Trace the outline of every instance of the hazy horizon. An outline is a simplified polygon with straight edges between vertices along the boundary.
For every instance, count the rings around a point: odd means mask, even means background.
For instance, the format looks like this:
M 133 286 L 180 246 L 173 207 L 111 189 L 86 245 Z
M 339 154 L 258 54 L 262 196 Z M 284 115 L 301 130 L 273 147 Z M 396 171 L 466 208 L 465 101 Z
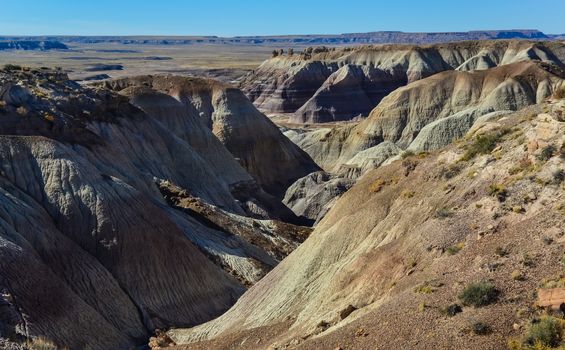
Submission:
M 381 3 L 363 0 L 346 3 L 335 0 L 305 2 L 296 0 L 289 0 L 282 3 L 270 3 L 254 0 L 235 2 L 220 0 L 213 3 L 189 3 L 178 0 L 166 0 L 149 3 L 127 0 L 116 2 L 108 0 L 80 3 L 67 0 L 42 1 L 36 0 L 23 0 L 3 4 L 4 13 L 21 14 L 4 20 L 0 24 L 0 35 L 11 36 L 206 36 L 232 37 L 236 36 L 317 35 L 387 31 L 418 32 L 458 32 L 490 30 L 535 29 L 548 34 L 565 34 L 565 25 L 560 17 L 565 10 L 565 2 L 556 0 L 545 1 L 542 5 L 532 2 L 518 4 L 509 0 L 494 1 L 480 0 L 474 1 L 472 6 L 454 6 L 451 1 L 441 0 L 431 2 L 410 1 L 391 3 Z

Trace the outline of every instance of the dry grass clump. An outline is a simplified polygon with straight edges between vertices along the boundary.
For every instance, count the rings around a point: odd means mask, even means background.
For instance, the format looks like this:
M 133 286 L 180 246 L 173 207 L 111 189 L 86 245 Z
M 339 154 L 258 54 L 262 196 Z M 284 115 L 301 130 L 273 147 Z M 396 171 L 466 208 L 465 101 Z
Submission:
M 57 346 L 54 342 L 46 338 L 42 337 L 36 337 L 38 338 L 34 338 L 27 341 L 26 346 L 31 350 L 67 350 L 67 348 L 61 348 Z
M 379 178 L 370 184 L 369 189 L 371 192 L 376 193 L 380 192 L 385 185 L 386 185 L 386 181 L 380 178 Z

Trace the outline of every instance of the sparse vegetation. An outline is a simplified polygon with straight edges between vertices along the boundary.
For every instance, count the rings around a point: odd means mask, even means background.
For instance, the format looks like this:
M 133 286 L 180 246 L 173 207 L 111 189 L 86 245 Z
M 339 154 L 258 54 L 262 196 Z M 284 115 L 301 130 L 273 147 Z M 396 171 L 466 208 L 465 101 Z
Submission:
M 380 178 L 379 178 L 370 184 L 369 189 L 371 192 L 376 193 L 380 192 L 385 185 L 386 185 L 386 181 Z
M 410 150 L 407 150 L 403 152 L 401 156 L 403 158 L 401 159 L 405 159 L 413 156 L 416 154 L 414 152 Z
M 532 320 L 524 336 L 519 340 L 514 339 L 509 341 L 509 348 L 512 350 L 546 350 L 559 348 L 560 349 L 565 348 L 564 336 L 565 334 L 565 321 L 551 316 L 545 316 L 540 319 L 536 319 Z
M 480 281 L 482 282 L 472 283 L 466 286 L 459 296 L 459 299 L 462 301 L 464 305 L 468 305 L 476 307 L 480 307 L 485 306 L 491 304 L 496 301 L 499 293 L 492 283 L 485 281 Z
M 43 337 L 38 337 L 27 341 L 26 346 L 31 350 L 56 350 L 61 349 L 53 342 Z
M 558 276 L 553 278 L 547 278 L 541 281 L 540 287 L 545 289 L 548 288 L 565 288 L 565 274 L 562 274 Z
M 461 242 L 457 244 L 449 247 L 446 250 L 447 254 L 450 255 L 454 255 L 458 253 L 464 248 L 465 244 L 464 242 Z
M 452 317 L 461 312 L 462 312 L 462 309 L 460 305 L 456 304 L 452 304 L 450 305 L 444 309 L 444 312 L 447 316 Z
M 410 199 L 408 198 L 413 198 L 415 194 L 415 192 L 414 191 L 410 191 L 406 190 L 402 192 L 402 196 L 405 198 Z
M 440 177 L 446 179 L 451 179 L 456 176 L 461 172 L 461 166 L 458 164 L 452 164 L 450 165 L 441 167 L 439 173 Z
M 424 312 L 426 308 L 426 306 L 425 302 L 421 302 L 420 304 L 419 302 L 418 309 L 420 312 Z
M 523 274 L 518 270 L 514 270 L 511 274 L 511 278 L 515 281 L 523 281 L 525 279 Z
M 528 253 L 524 253 L 521 261 L 522 265 L 526 267 L 531 267 L 535 266 L 535 263 L 533 259 Z
M 461 160 L 467 161 L 472 159 L 478 155 L 483 154 L 488 154 L 492 152 L 496 147 L 497 143 L 500 141 L 501 137 L 508 133 L 508 130 L 504 129 L 494 133 L 483 135 L 477 136 L 473 143 L 468 147 L 463 156 Z
M 438 209 L 435 214 L 435 217 L 441 219 L 447 218 L 452 216 L 453 214 L 450 210 L 444 207 Z
M 493 197 L 497 198 L 499 202 L 504 202 L 508 196 L 508 192 L 503 184 L 491 184 L 488 189 L 488 194 Z
M 436 288 L 435 288 L 428 284 L 425 283 L 421 285 L 416 287 L 415 286 L 414 292 L 421 294 L 430 294 L 436 291 Z
M 478 335 L 486 335 L 490 333 L 491 331 L 490 327 L 486 324 L 478 321 L 479 322 L 474 322 L 471 326 L 471 330 L 473 334 Z
M 509 254 L 508 250 L 504 247 L 498 246 L 495 250 L 495 254 L 501 257 L 504 257 L 508 255 Z
M 431 281 L 427 281 L 414 288 L 414 292 L 421 294 L 430 294 L 434 292 L 439 288 L 443 286 L 443 283 Z
M 552 173 L 553 183 L 558 185 L 562 183 L 565 179 L 565 172 L 563 169 L 559 169 L 557 170 L 556 170 Z
M 552 158 L 556 151 L 556 150 L 555 146 L 550 144 L 550 145 L 545 146 L 537 157 L 540 161 L 547 161 L 551 158 Z

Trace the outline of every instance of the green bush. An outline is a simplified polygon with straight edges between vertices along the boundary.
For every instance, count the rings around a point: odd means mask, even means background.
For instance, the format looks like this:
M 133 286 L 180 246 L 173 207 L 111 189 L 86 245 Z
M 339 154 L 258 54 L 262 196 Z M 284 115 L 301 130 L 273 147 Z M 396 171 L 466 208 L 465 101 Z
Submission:
M 558 185 L 562 183 L 565 179 L 565 171 L 561 169 L 557 169 L 559 170 L 554 171 L 552 175 L 553 179 L 553 182 Z
M 499 293 L 497 289 L 490 282 L 482 281 L 483 282 L 472 283 L 466 286 L 459 296 L 459 298 L 463 303 L 465 305 L 470 305 L 476 307 L 480 307 L 488 305 L 496 301 Z
M 550 144 L 543 148 L 540 154 L 538 155 L 538 159 L 542 161 L 547 161 L 555 154 L 556 150 L 555 146 Z
M 540 343 L 547 346 L 554 347 L 559 346 L 562 340 L 564 330 L 564 325 L 565 321 L 562 321 L 554 317 L 547 316 L 539 320 L 531 323 L 525 336 L 524 343 L 531 345 Z
M 460 305 L 456 304 L 450 304 L 444 311 L 447 316 L 452 317 L 461 312 L 462 312 L 462 309 Z
M 474 334 L 479 335 L 484 335 L 489 334 L 491 330 L 489 326 L 487 324 L 480 322 L 476 322 L 472 324 L 471 329 Z
M 498 132 L 493 133 L 485 135 L 481 135 L 477 136 L 473 143 L 467 149 L 462 158 L 462 160 L 467 161 L 472 159 L 476 156 L 480 154 L 488 154 L 492 152 L 503 135 L 504 136 L 509 131 L 505 129 Z
M 444 207 L 438 209 L 435 214 L 435 217 L 440 219 L 447 218 L 453 216 L 453 213 L 448 209 Z
M 503 184 L 491 184 L 488 189 L 488 192 L 490 196 L 495 197 L 500 201 L 498 202 L 504 202 L 508 196 L 508 192 Z
M 464 248 L 465 244 L 462 242 L 455 245 L 448 247 L 446 251 L 448 255 L 454 255 L 456 254 Z

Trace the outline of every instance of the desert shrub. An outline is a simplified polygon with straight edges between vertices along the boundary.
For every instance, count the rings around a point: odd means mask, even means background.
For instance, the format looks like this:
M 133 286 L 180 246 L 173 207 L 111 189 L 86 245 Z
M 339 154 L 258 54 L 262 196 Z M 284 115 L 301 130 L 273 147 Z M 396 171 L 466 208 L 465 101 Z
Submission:
M 18 65 L 11 64 L 7 64 L 4 66 L 4 70 L 9 71 L 23 70 L 22 69 L 22 67 Z
M 525 344 L 532 345 L 539 343 L 547 346 L 554 347 L 559 346 L 563 338 L 563 334 L 565 331 L 565 321 L 550 316 L 546 316 L 541 319 L 531 323 L 526 333 L 523 341 Z
M 556 276 L 556 277 L 543 279 L 540 285 L 540 287 L 544 289 L 551 288 L 565 288 L 565 274 L 563 274 Z
M 499 246 L 495 249 L 495 254 L 501 257 L 507 256 L 509 253 L 507 249 L 503 247 Z
M 450 164 L 452 165 L 440 167 L 439 176 L 445 179 L 450 179 L 458 175 L 461 171 L 461 166 L 457 164 Z
M 386 185 L 386 181 L 380 178 L 379 178 L 370 184 L 369 189 L 371 192 L 376 193 L 380 192 L 385 185 Z
M 408 157 L 409 158 L 405 158 L 402 162 L 402 166 L 404 167 L 404 176 L 407 176 L 415 169 L 418 164 L 418 162 Z
M 489 334 L 491 330 L 489 326 L 486 324 L 482 322 L 474 322 L 471 326 L 471 330 L 473 334 L 480 335 L 484 335 Z
M 525 279 L 523 274 L 518 270 L 514 270 L 511 274 L 511 278 L 516 281 L 523 281 Z
M 407 190 L 403 191 L 401 195 L 402 195 L 402 197 L 409 199 L 409 198 L 413 198 L 415 194 L 415 192 L 414 191 L 410 191 Z
M 27 341 L 27 347 L 31 350 L 57 350 L 59 349 L 55 343 L 45 338 L 41 337 L 37 337 Z
M 492 152 L 503 135 L 504 136 L 509 130 L 501 130 L 501 131 L 489 134 L 477 136 L 471 145 L 469 145 L 462 158 L 462 160 L 467 161 L 472 159 L 476 156 L 480 154 L 488 154 Z
M 472 283 L 466 286 L 462 292 L 460 293 L 459 298 L 463 303 L 465 305 L 470 305 L 476 307 L 480 307 L 488 305 L 496 301 L 499 293 L 497 289 L 490 282 L 483 281 L 475 283 Z
M 401 159 L 405 159 L 413 156 L 416 154 L 414 152 L 410 150 L 407 150 L 403 152 L 401 156 L 403 158 Z
M 535 262 L 533 258 L 527 253 L 524 253 L 521 260 L 522 265 L 526 267 L 531 267 L 535 266 Z
M 447 254 L 450 255 L 454 255 L 456 254 L 463 249 L 465 244 L 462 242 L 455 245 L 451 246 L 446 249 Z
M 456 304 L 452 304 L 450 305 L 444 309 L 444 312 L 447 316 L 452 317 L 461 312 L 462 312 L 462 309 L 460 305 Z
M 550 144 L 544 147 L 541 152 L 538 156 L 537 158 L 542 161 L 547 161 L 553 156 L 556 151 L 556 150 L 555 146 Z
M 423 284 L 414 288 L 414 292 L 421 294 L 430 294 L 436 291 L 436 288 L 426 283 Z
M 420 312 L 424 312 L 427 306 L 425 303 L 426 302 L 422 302 L 418 304 L 418 309 Z
M 488 189 L 488 194 L 493 197 L 496 197 L 500 202 L 504 202 L 508 196 L 508 192 L 503 184 L 491 184 Z
M 448 209 L 444 207 L 438 209 L 435 214 L 435 217 L 441 219 L 450 217 L 453 215 L 451 211 Z
M 562 169 L 558 169 L 552 173 L 553 182 L 558 185 L 562 183 L 565 179 L 565 171 Z

